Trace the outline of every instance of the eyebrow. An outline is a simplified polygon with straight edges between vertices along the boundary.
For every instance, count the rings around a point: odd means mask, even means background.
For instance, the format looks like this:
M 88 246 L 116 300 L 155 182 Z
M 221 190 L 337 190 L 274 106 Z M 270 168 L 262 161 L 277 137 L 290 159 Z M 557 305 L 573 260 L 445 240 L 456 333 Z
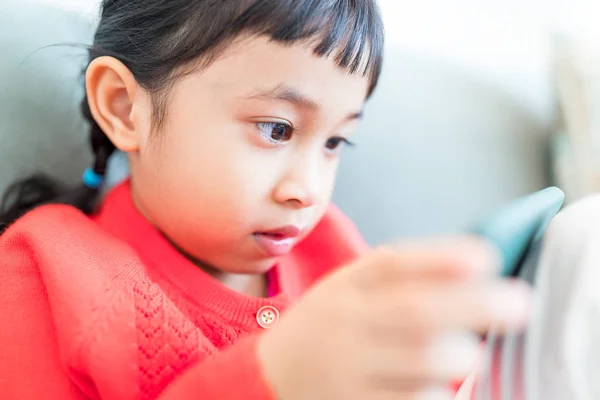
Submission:
M 281 84 L 273 88 L 261 91 L 245 98 L 247 99 L 270 100 L 283 101 L 291 104 L 297 108 L 314 112 L 318 111 L 321 107 L 318 102 L 294 88 L 283 84 Z M 363 111 L 361 109 L 360 111 L 351 113 L 344 119 L 347 121 L 361 119 L 363 115 Z

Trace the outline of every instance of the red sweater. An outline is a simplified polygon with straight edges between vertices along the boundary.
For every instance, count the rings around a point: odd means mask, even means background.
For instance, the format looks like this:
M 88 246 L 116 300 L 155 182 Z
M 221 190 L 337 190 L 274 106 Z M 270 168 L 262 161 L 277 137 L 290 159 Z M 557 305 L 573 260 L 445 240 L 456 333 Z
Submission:
M 126 182 L 111 192 L 97 215 L 91 218 L 69 206 L 53 205 L 38 208 L 15 223 L 0 238 L 0 399 L 111 399 L 272 399 L 272 393 L 263 378 L 256 356 L 256 337 L 261 331 L 259 309 L 269 305 L 281 313 L 320 276 L 369 249 L 350 221 L 332 206 L 314 232 L 291 253 L 280 261 L 273 274 L 279 293 L 271 299 L 255 298 L 231 291 L 203 272 L 175 250 L 137 211 L 131 199 L 129 186 Z

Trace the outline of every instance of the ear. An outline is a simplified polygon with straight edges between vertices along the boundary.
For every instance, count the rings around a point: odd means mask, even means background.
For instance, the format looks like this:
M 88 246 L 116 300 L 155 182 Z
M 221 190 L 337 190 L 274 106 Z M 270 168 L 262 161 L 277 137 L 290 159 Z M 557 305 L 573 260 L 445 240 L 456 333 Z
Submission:
M 134 152 L 138 151 L 143 140 L 141 131 L 135 122 L 140 120 L 135 116 L 144 106 L 145 99 L 132 73 L 125 65 L 115 58 L 105 56 L 94 59 L 87 68 L 86 77 L 86 90 L 91 113 L 98 125 L 118 149 L 125 152 Z

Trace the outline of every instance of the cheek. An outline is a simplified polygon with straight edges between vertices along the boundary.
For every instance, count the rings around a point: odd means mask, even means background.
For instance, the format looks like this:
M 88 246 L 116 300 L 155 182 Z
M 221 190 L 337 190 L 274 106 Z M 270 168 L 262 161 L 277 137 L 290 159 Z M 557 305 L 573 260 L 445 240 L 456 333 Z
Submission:
M 327 210 L 332 199 L 336 181 L 338 169 L 339 161 L 336 159 L 324 161 L 319 170 L 319 186 L 320 190 L 318 199 L 318 203 L 315 207 L 314 214 L 313 227 L 319 222 Z
M 324 202 L 326 207 L 331 200 L 335 186 L 337 176 L 339 168 L 339 158 L 335 158 L 337 159 L 330 160 L 325 168 L 323 175 L 323 182 L 324 192 Z
M 234 223 L 242 223 L 249 213 L 249 209 L 260 199 L 262 188 L 259 181 L 253 179 L 252 168 L 253 164 L 248 161 L 249 156 L 242 146 L 229 140 L 216 140 L 212 137 L 199 137 L 207 136 L 199 131 L 197 137 L 176 141 L 173 147 L 165 149 L 159 168 L 157 172 L 174 198 L 190 203 L 194 206 L 192 215 L 204 222 L 227 219 Z M 225 133 L 221 131 L 219 135 Z

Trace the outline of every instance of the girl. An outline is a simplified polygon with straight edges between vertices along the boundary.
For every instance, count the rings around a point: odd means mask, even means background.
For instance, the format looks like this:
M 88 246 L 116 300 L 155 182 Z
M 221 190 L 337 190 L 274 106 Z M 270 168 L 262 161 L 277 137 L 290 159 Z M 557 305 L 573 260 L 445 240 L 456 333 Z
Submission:
M 379 399 L 448 398 L 447 381 L 468 375 L 479 349 L 473 332 L 485 330 L 490 323 L 509 324 L 525 322 L 528 293 L 523 287 L 493 279 L 494 253 L 486 244 L 466 238 L 369 250 L 349 221 L 329 203 L 341 149 L 349 144 L 367 99 L 377 84 L 382 61 L 383 31 L 375 0 L 105 0 L 86 73 L 86 96 L 81 109 L 91 125 L 90 138 L 95 164 L 84 173 L 82 187 L 66 191 L 49 179 L 37 177 L 13 186 L 6 198 L 1 219 L 6 230 L 0 238 L 0 393 L 6 399 L 284 399 Z M 99 199 L 108 160 L 115 149 L 128 153 L 132 177 Z

